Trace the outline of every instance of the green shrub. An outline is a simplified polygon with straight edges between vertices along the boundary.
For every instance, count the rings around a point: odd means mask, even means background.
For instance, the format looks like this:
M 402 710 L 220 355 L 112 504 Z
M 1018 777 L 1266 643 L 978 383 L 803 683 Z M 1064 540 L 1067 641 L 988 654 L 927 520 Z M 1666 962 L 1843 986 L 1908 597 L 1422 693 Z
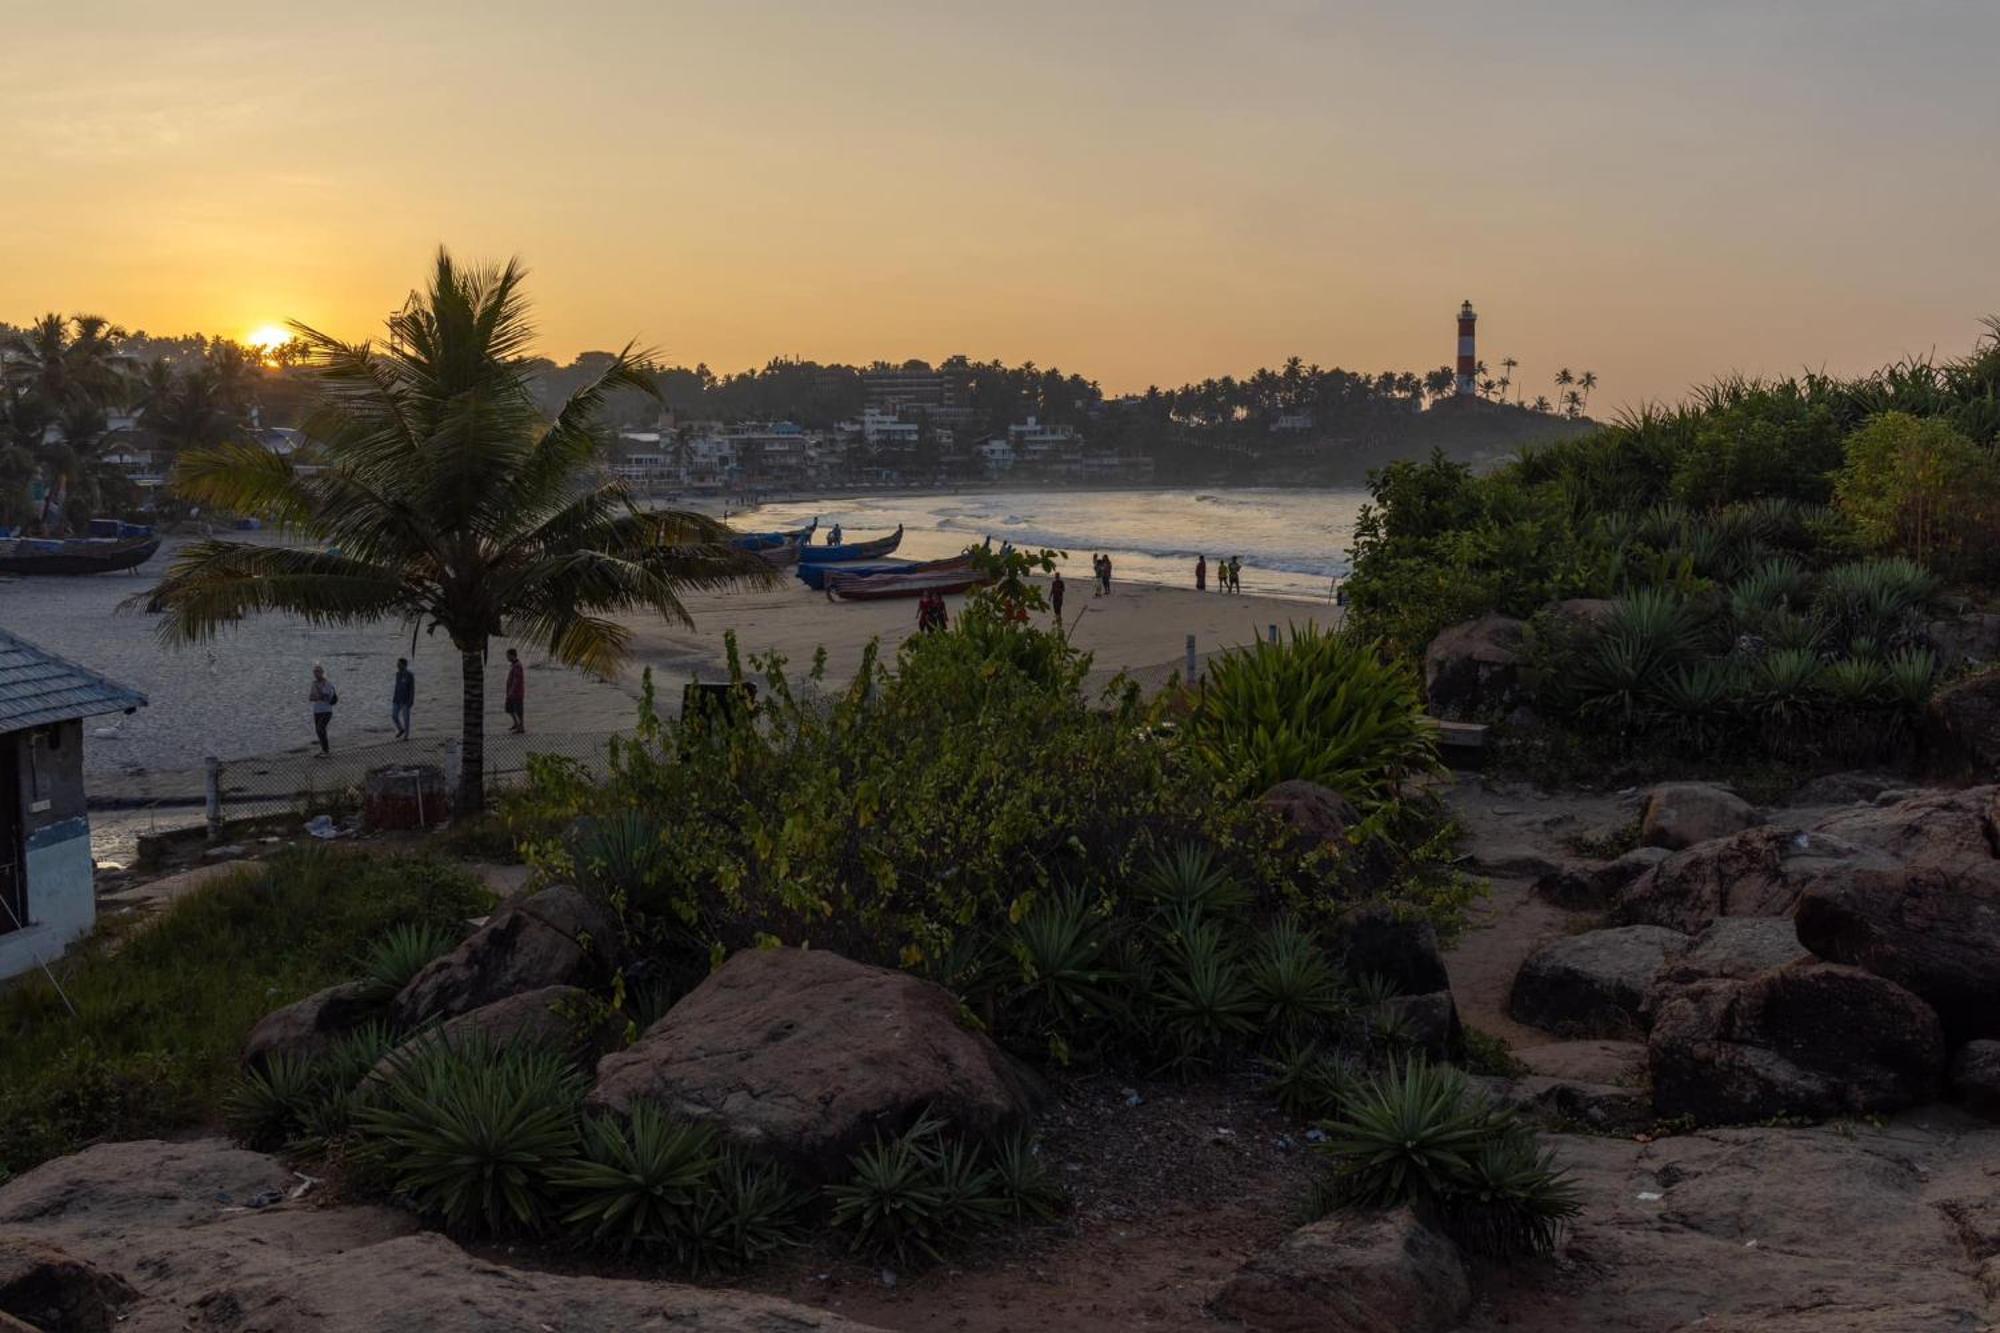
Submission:
M 436 861 L 311 849 L 285 853 L 235 871 L 142 923 L 109 922 L 52 967 L 77 1012 L 73 1017 L 49 981 L 38 974 L 21 978 L 0 992 L 0 1170 L 20 1171 L 100 1137 L 164 1137 L 215 1115 L 235 1077 L 244 1037 L 265 1012 L 352 976 L 353 960 L 366 944 L 402 922 L 449 924 L 484 910 L 492 897 L 467 874 Z
M 1993 568 L 1995 542 L 2000 539 L 2000 456 L 1967 438 L 1942 419 L 1925 421 L 1904 412 L 1888 412 L 1874 418 L 1847 438 L 1837 486 L 1837 503 L 1854 522 L 1864 542 L 1875 550 L 1901 553 L 1921 564 L 1967 574 Z
M 397 994 L 425 967 L 458 945 L 461 932 L 445 924 L 420 922 L 397 925 L 371 944 L 359 960 L 359 978 L 373 997 L 384 998 Z
M 637 1103 L 624 1121 L 606 1115 L 584 1122 L 581 1157 L 550 1170 L 550 1181 L 570 1205 L 563 1217 L 564 1226 L 586 1231 L 592 1239 L 624 1247 L 686 1245 L 692 1219 L 722 1161 L 712 1128 L 675 1121 L 648 1103 Z
M 1346 1002 L 1340 971 L 1316 938 L 1293 917 L 1281 917 L 1264 932 L 1253 958 L 1247 980 L 1261 1010 L 1261 1025 L 1266 1032 L 1287 1037 L 1312 1034 L 1345 1014 Z
M 417 1210 L 456 1230 L 490 1233 L 541 1227 L 554 1210 L 553 1175 L 575 1156 L 584 1079 L 557 1054 L 537 1047 L 440 1038 L 416 1044 L 394 1060 L 376 1104 L 362 1107 L 355 1116 L 366 1150 L 385 1167 L 396 1192 L 408 1198 Z
M 1062 1209 L 1064 1192 L 1046 1167 L 1039 1142 L 1031 1133 L 1017 1132 L 1000 1140 L 993 1148 L 992 1156 L 995 1190 L 1006 1215 L 1016 1222 L 1044 1222 L 1053 1220 Z
M 1574 1189 L 1550 1156 L 1538 1151 L 1531 1135 L 1517 1120 L 1470 1091 L 1462 1073 L 1414 1059 L 1391 1068 L 1355 1091 L 1339 1120 L 1328 1123 L 1321 1150 L 1331 1162 L 1321 1200 L 1334 1205 L 1366 1207 L 1413 1205 L 1436 1217 L 1460 1242 L 1482 1253 L 1499 1256 L 1546 1253 L 1554 1248 L 1567 1221 L 1581 1209 Z
M 1416 673 L 1404 662 L 1385 657 L 1376 646 L 1350 634 L 1325 632 L 1309 624 L 1291 629 L 1288 640 L 1232 651 L 1212 660 L 1190 726 L 1195 749 L 1218 779 L 1251 796 L 1285 780 L 1300 779 L 1330 787 L 1365 809 L 1382 803 L 1402 779 L 1438 768 L 1435 728 L 1424 713 Z
M 938 1262 L 950 1248 L 1007 1216 L 1015 1206 L 1004 1191 L 998 1172 L 987 1165 L 979 1149 L 948 1139 L 942 1122 L 927 1114 L 903 1134 L 882 1138 L 852 1159 L 850 1180 L 827 1188 L 832 1225 L 851 1234 L 854 1249 L 905 1262 L 921 1257 Z
M 241 1075 L 225 1095 L 223 1103 L 224 1120 L 232 1134 L 252 1148 L 269 1149 L 283 1145 L 297 1135 L 325 1094 L 323 1073 L 311 1059 L 292 1053 L 280 1052 Z

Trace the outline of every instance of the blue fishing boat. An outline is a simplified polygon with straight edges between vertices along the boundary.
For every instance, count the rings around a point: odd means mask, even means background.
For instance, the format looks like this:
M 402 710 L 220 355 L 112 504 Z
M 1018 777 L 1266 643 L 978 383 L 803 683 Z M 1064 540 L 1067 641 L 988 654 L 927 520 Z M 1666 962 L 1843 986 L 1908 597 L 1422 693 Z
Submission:
M 863 542 L 816 546 L 804 546 L 801 551 L 801 566 L 877 559 L 890 554 L 901 544 L 904 528 L 900 525 L 890 536 Z
M 802 529 L 776 531 L 736 533 L 732 537 L 729 544 L 736 549 L 758 551 L 781 548 L 788 545 L 806 545 L 817 527 L 817 518 L 812 523 Z
M 887 559 L 829 563 L 800 564 L 796 572 L 800 580 L 816 590 L 825 590 L 832 576 L 863 577 L 949 571 L 970 567 L 970 559 L 966 554 L 937 560 L 922 562 L 900 559 Z

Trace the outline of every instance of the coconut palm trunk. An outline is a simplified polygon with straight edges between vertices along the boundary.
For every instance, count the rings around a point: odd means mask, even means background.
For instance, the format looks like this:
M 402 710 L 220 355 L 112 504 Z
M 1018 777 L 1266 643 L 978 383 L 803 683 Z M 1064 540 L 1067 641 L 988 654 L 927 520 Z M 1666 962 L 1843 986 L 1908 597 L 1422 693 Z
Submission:
M 484 775 L 484 700 L 485 656 L 483 651 L 463 650 L 461 654 L 462 695 L 460 761 L 457 790 L 454 794 L 454 809 L 460 811 L 483 809 L 485 792 Z

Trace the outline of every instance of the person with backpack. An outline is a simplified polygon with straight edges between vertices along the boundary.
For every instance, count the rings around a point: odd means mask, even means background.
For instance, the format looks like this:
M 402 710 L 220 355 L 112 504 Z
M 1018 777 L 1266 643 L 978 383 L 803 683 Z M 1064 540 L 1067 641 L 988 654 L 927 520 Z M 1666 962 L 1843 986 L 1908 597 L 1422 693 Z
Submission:
M 398 739 L 409 739 L 415 688 L 414 674 L 409 669 L 407 659 L 398 658 L 392 691 L 391 718 Z

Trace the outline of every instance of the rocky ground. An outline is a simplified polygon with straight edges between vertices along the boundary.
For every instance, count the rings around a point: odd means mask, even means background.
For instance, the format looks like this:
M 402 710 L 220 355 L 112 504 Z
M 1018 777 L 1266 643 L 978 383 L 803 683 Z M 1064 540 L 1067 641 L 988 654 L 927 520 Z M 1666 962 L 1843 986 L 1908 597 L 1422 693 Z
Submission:
M 1913 793 L 1851 774 L 1764 809 L 1709 787 L 1560 797 L 1467 777 L 1449 795 L 1468 832 L 1468 866 L 1491 877 L 1494 891 L 1446 961 L 1462 1022 L 1506 1042 L 1522 1071 L 1486 1080 L 1492 1093 L 1537 1117 L 1580 1188 L 1584 1211 L 1552 1260 L 1502 1266 L 1474 1263 L 1407 1213 L 1297 1226 L 1308 1166 L 1302 1131 L 1254 1092 L 1089 1078 L 1034 1089 L 1018 1085 L 918 982 L 823 955 L 798 968 L 771 954 L 732 961 L 625 1055 L 598 1095 L 613 1099 L 622 1079 L 691 1108 L 723 1108 L 743 1091 L 744 1068 L 772 1093 L 739 1131 L 767 1143 L 845 1142 L 858 1126 L 951 1093 L 997 1124 L 1036 1102 L 1047 1149 L 1075 1204 L 1061 1226 L 1011 1234 L 945 1268 L 899 1274 L 856 1261 L 828 1237 L 727 1291 L 650 1280 L 643 1267 L 590 1264 L 536 1247 L 464 1249 L 388 1209 L 335 1203 L 276 1160 L 213 1141 L 103 1145 L 0 1186 L 0 1310 L 46 1329 L 600 1328 L 1002 1330 L 1565 1330 L 1892 1333 L 1993 1328 L 2000 1311 L 2000 1126 L 1973 1113 L 2000 1107 L 2000 886 L 1999 788 Z M 403 1016 L 523 1036 L 548 1019 L 547 996 L 590 984 L 602 962 L 576 941 L 606 933 L 577 894 L 553 890 L 518 900 L 393 1001 Z M 353 1015 L 339 988 L 267 1019 L 251 1049 L 306 1048 Z M 890 1056 L 866 1044 L 894 1030 L 900 1077 L 856 1085 L 808 1057 L 845 1040 L 864 1064 Z

